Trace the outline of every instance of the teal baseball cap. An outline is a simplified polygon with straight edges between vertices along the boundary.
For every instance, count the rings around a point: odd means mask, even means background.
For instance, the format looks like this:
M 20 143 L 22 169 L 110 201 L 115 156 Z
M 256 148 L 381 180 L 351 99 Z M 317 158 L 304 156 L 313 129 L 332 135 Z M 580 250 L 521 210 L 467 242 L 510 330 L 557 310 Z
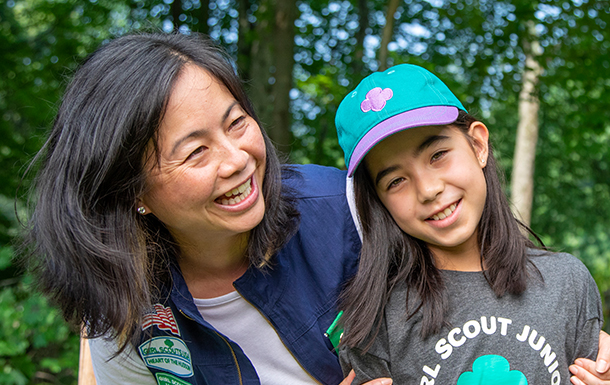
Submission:
M 458 118 L 458 109 L 466 111 L 462 104 L 442 81 L 428 70 L 415 65 L 401 64 L 390 68 L 383 72 L 376 72 L 363 79 L 355 89 L 342 100 L 336 113 L 335 122 L 339 143 L 344 152 L 346 166 L 350 177 L 367 153 L 377 144 L 390 135 L 409 128 L 434 125 L 443 125 L 452 123 Z

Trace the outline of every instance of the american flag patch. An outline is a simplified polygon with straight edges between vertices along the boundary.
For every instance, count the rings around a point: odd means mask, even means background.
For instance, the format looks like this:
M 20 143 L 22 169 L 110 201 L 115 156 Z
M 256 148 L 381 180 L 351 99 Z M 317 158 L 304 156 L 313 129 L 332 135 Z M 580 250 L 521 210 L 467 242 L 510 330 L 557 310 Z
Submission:
M 174 334 L 180 336 L 180 333 L 175 319 L 172 311 L 170 307 L 165 307 L 161 304 L 155 304 L 149 312 L 144 315 L 143 320 L 142 329 L 145 330 L 153 325 L 159 328 L 157 329 L 170 331 Z

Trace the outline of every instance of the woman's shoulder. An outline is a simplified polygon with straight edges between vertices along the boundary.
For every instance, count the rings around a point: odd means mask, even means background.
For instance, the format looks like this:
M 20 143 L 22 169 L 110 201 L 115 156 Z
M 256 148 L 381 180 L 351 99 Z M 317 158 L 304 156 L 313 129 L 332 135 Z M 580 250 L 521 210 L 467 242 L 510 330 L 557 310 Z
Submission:
M 283 182 L 289 187 L 294 189 L 296 194 L 297 198 L 316 198 L 328 196 L 345 196 L 346 172 L 333 167 L 323 166 L 312 164 L 306 165 L 289 165 L 284 167 L 283 178 Z
M 132 345 L 128 344 L 122 352 L 117 355 L 118 348 L 118 344 L 116 340 L 105 337 L 100 337 L 88 340 L 90 348 L 91 359 L 95 374 L 96 379 L 98 384 L 132 384 L 151 385 L 156 384 L 155 379 L 142 360 Z

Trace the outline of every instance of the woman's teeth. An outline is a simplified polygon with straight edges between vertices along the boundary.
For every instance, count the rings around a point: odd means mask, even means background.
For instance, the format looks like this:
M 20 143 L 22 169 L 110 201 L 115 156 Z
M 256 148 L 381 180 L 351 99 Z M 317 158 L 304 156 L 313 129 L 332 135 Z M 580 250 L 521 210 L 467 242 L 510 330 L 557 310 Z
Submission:
M 432 216 L 431 218 L 436 221 L 444 219 L 453 213 L 457 206 L 456 204 L 453 204 L 447 208 L 443 211 L 439 213 Z
M 252 190 L 251 183 L 251 179 L 248 179 L 245 183 L 238 187 L 230 191 L 225 194 L 225 198 L 219 199 L 221 204 L 226 205 L 232 205 L 236 204 L 240 202 L 244 199 L 250 194 Z

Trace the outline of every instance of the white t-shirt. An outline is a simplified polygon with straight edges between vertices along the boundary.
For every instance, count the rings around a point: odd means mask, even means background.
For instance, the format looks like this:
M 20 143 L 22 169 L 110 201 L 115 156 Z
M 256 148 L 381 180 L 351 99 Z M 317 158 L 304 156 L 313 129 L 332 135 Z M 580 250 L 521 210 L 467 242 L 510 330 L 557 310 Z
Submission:
M 264 316 L 253 306 L 246 301 L 239 293 L 235 291 L 220 297 L 209 299 L 194 299 L 195 304 L 205 320 L 230 339 L 239 344 L 254 366 L 260 379 L 262 385 L 310 385 L 319 383 L 305 371 L 283 343 L 274 329 Z M 117 350 L 116 342 L 98 338 L 90 340 L 90 346 L 93 366 L 96 379 L 98 385 L 123 384 L 156 385 L 155 379 L 133 347 L 129 344 L 120 355 L 109 361 L 108 360 Z
M 211 299 L 194 299 L 195 304 L 205 320 L 223 334 L 239 344 L 256 369 L 262 385 L 304 385 L 319 384 L 300 365 L 283 343 L 274 329 L 265 317 L 253 306 L 244 299 L 238 292 L 234 291 L 223 296 Z

